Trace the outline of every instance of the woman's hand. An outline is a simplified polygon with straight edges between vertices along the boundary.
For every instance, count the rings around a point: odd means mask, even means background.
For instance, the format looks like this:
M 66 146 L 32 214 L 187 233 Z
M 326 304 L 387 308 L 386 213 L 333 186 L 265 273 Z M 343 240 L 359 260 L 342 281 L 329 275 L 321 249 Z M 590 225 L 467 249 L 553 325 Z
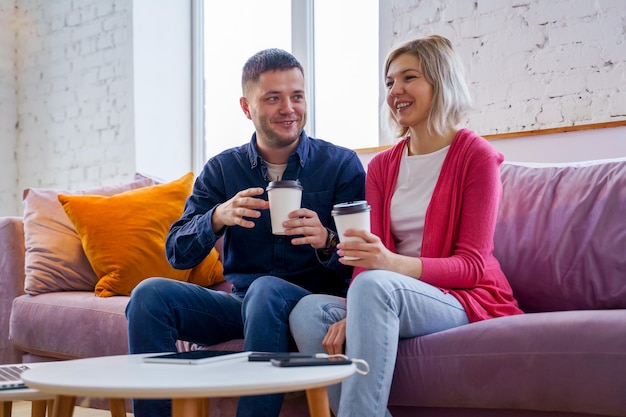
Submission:
M 355 241 L 346 241 L 338 245 L 338 254 L 341 258 L 339 260 L 342 264 L 369 269 L 380 269 L 399 273 L 419 279 L 422 273 L 422 263 L 419 257 L 404 256 L 393 252 L 386 248 L 378 236 L 364 230 L 358 230 L 350 229 L 345 232 L 345 236 L 360 237 L 365 242 Z M 355 260 L 347 260 L 343 256 L 359 258 Z
M 349 229 L 345 233 L 345 237 L 358 237 L 364 240 L 364 242 L 354 241 L 344 241 L 338 245 L 338 255 L 341 256 L 340 262 L 349 265 L 361 267 L 368 269 L 378 269 L 391 270 L 391 259 L 394 254 L 385 247 L 378 236 L 364 230 Z M 357 260 L 347 260 L 343 258 L 345 256 L 357 258 Z
M 328 354 L 344 354 L 344 347 L 346 336 L 346 320 L 345 318 L 330 326 L 325 337 L 322 342 L 323 347 Z

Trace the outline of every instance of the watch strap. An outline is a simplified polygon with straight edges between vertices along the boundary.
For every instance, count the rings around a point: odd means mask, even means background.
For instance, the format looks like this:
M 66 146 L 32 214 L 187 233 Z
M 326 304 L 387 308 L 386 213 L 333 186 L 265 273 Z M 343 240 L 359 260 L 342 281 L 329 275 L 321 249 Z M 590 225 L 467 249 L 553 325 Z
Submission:
M 336 248 L 338 243 L 339 243 L 337 235 L 334 231 L 328 228 L 326 228 L 326 229 L 328 233 L 326 242 L 326 246 L 323 248 L 318 249 L 319 251 L 328 256 L 330 256 L 332 253 Z

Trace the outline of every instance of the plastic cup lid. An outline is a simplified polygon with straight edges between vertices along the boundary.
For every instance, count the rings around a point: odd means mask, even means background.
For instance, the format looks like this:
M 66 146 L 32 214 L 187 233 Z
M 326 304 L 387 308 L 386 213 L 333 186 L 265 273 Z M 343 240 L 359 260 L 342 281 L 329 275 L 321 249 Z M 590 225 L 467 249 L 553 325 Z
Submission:
M 354 201 L 336 204 L 334 205 L 331 213 L 333 216 L 338 215 L 342 215 L 356 213 L 370 210 L 370 207 L 367 201 Z
M 274 181 L 270 182 L 266 189 L 268 192 L 270 189 L 279 188 L 294 188 L 301 189 L 303 188 L 299 180 L 280 180 L 278 181 Z

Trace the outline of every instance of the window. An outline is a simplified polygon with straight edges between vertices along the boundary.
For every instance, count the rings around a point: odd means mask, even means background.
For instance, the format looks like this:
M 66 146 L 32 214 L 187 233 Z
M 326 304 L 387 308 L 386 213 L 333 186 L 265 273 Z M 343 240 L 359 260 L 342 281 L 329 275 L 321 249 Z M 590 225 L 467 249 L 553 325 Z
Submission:
M 379 89 L 381 82 L 379 62 L 378 0 L 343 0 L 339 1 L 319 0 L 315 2 L 314 18 L 315 96 L 315 136 L 352 149 L 379 146 Z
M 307 83 L 308 123 L 305 129 L 309 135 L 351 148 L 378 147 L 378 96 L 380 81 L 378 58 L 378 0 L 274 0 L 263 2 L 256 0 L 242 0 L 235 2 L 205 2 L 202 6 L 202 20 L 196 22 L 202 26 L 203 38 L 197 42 L 202 54 L 204 94 L 199 103 L 204 102 L 203 127 L 204 146 L 202 163 L 222 150 L 248 142 L 254 130 L 252 122 L 246 118 L 239 106 L 241 69 L 247 58 L 261 49 L 276 47 L 292 52 L 304 66 Z

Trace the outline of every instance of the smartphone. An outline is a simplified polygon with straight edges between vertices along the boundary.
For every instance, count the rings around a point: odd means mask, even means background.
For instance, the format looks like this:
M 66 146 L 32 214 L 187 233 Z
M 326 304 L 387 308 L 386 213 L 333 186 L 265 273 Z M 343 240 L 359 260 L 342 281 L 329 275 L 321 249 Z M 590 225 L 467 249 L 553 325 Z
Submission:
M 229 351 L 199 350 L 180 352 L 160 354 L 144 357 L 143 361 L 147 363 L 186 364 L 203 364 L 249 356 L 251 352 Z
M 341 358 L 291 358 L 289 359 L 271 359 L 271 364 L 275 366 L 282 367 L 316 366 L 341 365 L 351 364 L 353 360 Z
M 294 358 L 313 358 L 316 356 L 313 354 L 309 354 L 297 352 L 251 352 L 247 359 L 250 361 L 269 361 L 273 359 L 282 360 Z

